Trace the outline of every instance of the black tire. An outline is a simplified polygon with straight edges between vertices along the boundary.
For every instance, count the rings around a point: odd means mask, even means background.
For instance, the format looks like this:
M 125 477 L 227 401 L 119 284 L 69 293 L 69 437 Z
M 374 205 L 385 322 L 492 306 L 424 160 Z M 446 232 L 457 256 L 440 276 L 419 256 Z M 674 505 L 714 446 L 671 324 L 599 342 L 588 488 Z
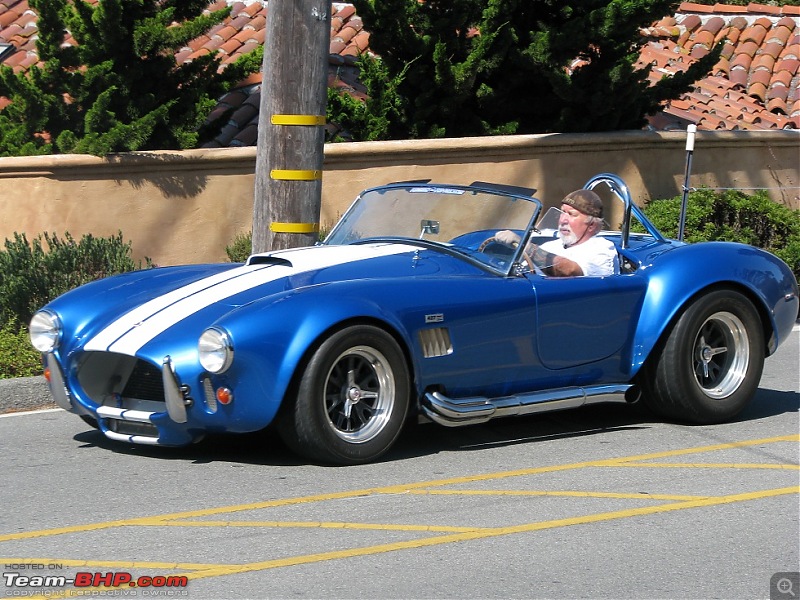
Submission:
M 95 429 L 100 429 L 99 425 L 96 419 L 93 417 L 83 414 L 81 414 L 80 417 L 85 423 L 89 425 Z
M 742 295 L 730 290 L 718 290 L 696 298 L 681 315 L 663 340 L 654 350 L 643 371 L 642 383 L 646 404 L 658 414 L 673 419 L 701 424 L 710 424 L 728 421 L 740 413 L 753 397 L 760 381 L 765 355 L 764 335 L 760 319 L 752 303 Z
M 410 375 L 404 354 L 392 336 L 377 327 L 360 325 L 340 330 L 321 343 L 313 353 L 293 389 L 295 397 L 287 397 L 279 419 L 279 433 L 288 446 L 299 454 L 327 464 L 350 465 L 373 461 L 389 449 L 397 439 L 408 412 L 410 392 Z

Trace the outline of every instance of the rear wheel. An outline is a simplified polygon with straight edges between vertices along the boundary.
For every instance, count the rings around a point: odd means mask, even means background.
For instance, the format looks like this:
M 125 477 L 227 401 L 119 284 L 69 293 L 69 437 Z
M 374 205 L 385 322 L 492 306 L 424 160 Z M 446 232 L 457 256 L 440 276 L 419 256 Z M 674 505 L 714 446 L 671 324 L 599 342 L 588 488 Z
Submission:
M 282 413 L 279 429 L 282 438 L 295 451 L 312 459 L 334 464 L 357 464 L 372 461 L 388 450 L 398 437 L 408 410 L 410 390 L 410 377 L 404 354 L 394 338 L 381 329 L 370 326 L 352 326 L 335 333 L 315 350 L 296 387 L 296 394 Z
M 646 392 L 645 398 L 649 406 L 664 416 L 697 423 L 716 423 L 729 420 L 742 411 L 754 395 L 761 377 L 765 352 L 764 336 L 759 317 L 751 302 L 741 294 L 728 290 L 719 290 L 700 297 L 685 310 L 663 342 L 654 351 L 644 370 L 643 386 Z

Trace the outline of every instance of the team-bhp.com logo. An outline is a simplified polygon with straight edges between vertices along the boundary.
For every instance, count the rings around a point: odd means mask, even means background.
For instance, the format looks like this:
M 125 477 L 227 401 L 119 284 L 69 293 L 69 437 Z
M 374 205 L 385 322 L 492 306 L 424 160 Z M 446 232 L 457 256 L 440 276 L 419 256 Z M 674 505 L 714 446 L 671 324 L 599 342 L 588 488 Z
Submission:
M 3 572 L 3 581 L 6 587 L 5 597 L 28 596 L 34 590 L 51 590 L 72 587 L 84 590 L 86 595 L 94 595 L 99 590 L 125 590 L 132 591 L 131 588 L 138 588 L 142 596 L 166 596 L 173 597 L 187 594 L 184 589 L 188 584 L 188 578 L 184 576 L 140 576 L 135 578 L 130 572 L 78 572 L 72 577 L 49 574 L 22 574 L 18 572 Z

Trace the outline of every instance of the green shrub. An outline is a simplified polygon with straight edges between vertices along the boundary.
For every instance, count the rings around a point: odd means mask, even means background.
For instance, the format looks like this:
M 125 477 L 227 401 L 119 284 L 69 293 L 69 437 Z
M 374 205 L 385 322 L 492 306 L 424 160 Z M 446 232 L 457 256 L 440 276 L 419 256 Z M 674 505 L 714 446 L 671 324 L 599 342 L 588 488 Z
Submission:
M 230 262 L 244 262 L 250 257 L 252 246 L 252 236 L 251 231 L 247 233 L 240 233 L 236 235 L 232 243 L 228 246 L 226 246 L 225 250 Z
M 225 248 L 226 253 L 230 262 L 244 262 L 248 259 L 252 252 L 252 231 L 245 233 L 240 233 L 235 236 L 233 242 Z M 326 222 L 320 230 L 318 238 L 320 242 L 325 239 L 335 223 Z
M 0 328 L 0 379 L 41 375 L 43 371 L 40 353 L 31 346 L 26 329 L 13 321 Z
M 719 193 L 709 189 L 701 189 L 690 193 L 688 197 L 684 236 L 684 241 L 691 243 L 705 241 L 737 241 L 764 249 L 778 256 L 792 268 L 796 277 L 800 278 L 800 211 L 791 209 L 771 200 L 766 192 L 760 191 L 750 196 L 734 189 Z M 682 198 L 678 196 L 670 199 L 653 200 L 644 207 L 645 214 L 666 237 L 677 238 Z
M 24 234 L 14 233 L 14 240 L 5 239 L 5 250 L 0 249 L 0 327 L 17 324 L 26 325 L 35 311 L 58 295 L 87 282 L 115 274 L 134 270 L 142 267 L 141 261 L 137 263 L 131 257 L 131 242 L 124 243 L 121 232 L 114 236 L 99 239 L 87 233 L 78 242 L 67 232 L 62 240 L 54 234 L 45 233 L 30 241 Z M 145 259 L 147 266 L 151 266 L 150 259 Z

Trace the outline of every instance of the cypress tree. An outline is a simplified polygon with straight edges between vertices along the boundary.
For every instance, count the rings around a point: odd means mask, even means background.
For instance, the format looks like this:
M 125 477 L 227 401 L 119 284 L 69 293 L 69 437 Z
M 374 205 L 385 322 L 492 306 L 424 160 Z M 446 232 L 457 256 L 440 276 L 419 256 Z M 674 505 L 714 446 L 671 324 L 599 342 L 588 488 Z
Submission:
M 234 83 L 258 68 L 258 64 L 243 59 L 218 74 L 219 58 L 211 53 L 181 65 L 176 65 L 175 54 L 191 40 L 212 28 L 229 14 L 230 8 L 203 15 L 207 0 L 104 0 L 94 5 L 82 0 L 28 0 L 38 15 L 37 51 L 43 64 L 16 75 L 10 67 L 0 68 L 0 93 L 12 101 L 0 114 L 0 156 L 57 153 L 87 153 L 99 155 L 124 151 L 193 148 L 199 143 L 199 127 L 219 96 Z M 78 44 L 65 45 L 66 31 L 71 33 Z
M 554 0 L 352 0 L 371 34 L 370 45 L 386 68 L 396 99 L 391 106 L 402 108 L 386 131 L 385 139 L 409 137 L 455 137 L 509 133 L 578 132 L 642 128 L 647 115 L 657 111 L 662 101 L 677 97 L 708 72 L 719 57 L 719 47 L 685 72 L 652 85 L 648 82 L 649 68 L 634 68 L 644 42 L 639 30 L 673 11 L 679 3 L 668 0 L 586 0 L 570 3 Z M 370 94 L 386 91 L 386 85 L 378 79 L 365 81 Z

